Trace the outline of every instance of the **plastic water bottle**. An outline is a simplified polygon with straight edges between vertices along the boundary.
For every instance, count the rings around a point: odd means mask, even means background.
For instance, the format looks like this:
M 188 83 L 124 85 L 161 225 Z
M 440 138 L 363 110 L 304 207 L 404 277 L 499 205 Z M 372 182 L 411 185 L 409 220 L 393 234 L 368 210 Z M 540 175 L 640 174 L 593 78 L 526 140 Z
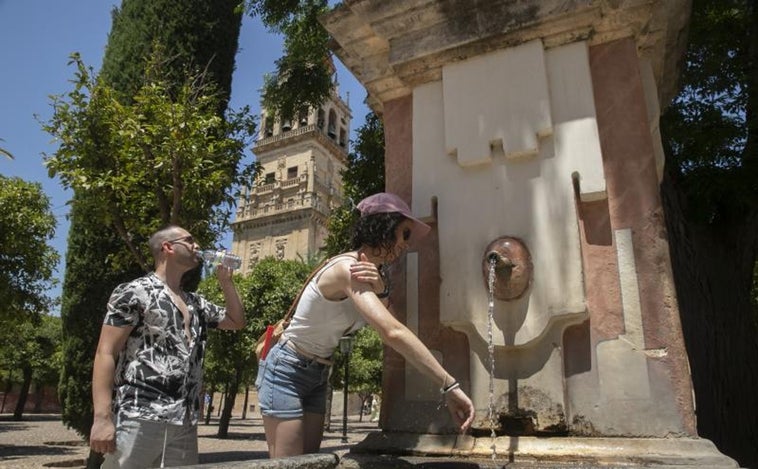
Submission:
M 209 250 L 199 251 L 198 255 L 200 259 L 205 265 L 206 269 L 209 269 L 221 265 L 231 269 L 238 269 L 242 266 L 242 261 L 240 257 L 231 253 L 224 251 Z

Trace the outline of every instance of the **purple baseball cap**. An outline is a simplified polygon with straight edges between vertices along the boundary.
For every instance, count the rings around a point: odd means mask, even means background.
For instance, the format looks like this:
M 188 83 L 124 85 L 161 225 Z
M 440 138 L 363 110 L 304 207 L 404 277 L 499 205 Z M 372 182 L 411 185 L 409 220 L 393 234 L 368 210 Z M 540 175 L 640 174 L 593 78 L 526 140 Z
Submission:
M 412 215 L 411 211 L 407 204 L 398 196 L 392 193 L 382 192 L 367 197 L 360 202 L 357 207 L 361 214 L 361 217 L 379 213 L 387 213 L 396 212 L 402 214 L 405 218 L 410 219 L 413 223 L 411 237 L 408 242 L 409 245 L 415 245 L 418 241 L 429 233 L 431 227 Z

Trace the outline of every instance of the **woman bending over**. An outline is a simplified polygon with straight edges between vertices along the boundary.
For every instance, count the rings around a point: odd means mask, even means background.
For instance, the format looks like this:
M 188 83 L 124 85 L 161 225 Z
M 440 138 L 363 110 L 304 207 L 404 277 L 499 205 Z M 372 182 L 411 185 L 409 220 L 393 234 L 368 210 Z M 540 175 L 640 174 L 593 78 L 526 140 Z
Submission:
M 474 407 L 468 396 L 458 387 L 456 379 L 443 368 L 417 336 L 391 314 L 386 305 L 385 283 L 378 269 L 395 261 L 412 245 L 428 233 L 430 227 L 412 216 L 406 203 L 393 193 L 379 193 L 366 198 L 357 205 L 361 215 L 354 228 L 352 250 L 333 257 L 317 272 L 305 286 L 289 326 L 260 365 L 256 383 L 270 457 L 277 458 L 319 451 L 323 433 L 327 385 L 331 357 L 343 335 L 350 334 L 367 324 L 376 330 L 385 344 L 398 352 L 417 369 L 434 381 L 443 390 L 447 408 L 461 432 L 468 429 L 474 419 Z

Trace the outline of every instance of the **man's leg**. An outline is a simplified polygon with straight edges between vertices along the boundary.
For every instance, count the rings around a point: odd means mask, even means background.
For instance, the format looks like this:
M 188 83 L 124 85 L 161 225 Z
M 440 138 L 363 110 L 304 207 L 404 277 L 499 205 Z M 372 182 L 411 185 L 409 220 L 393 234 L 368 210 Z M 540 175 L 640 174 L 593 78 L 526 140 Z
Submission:
M 164 467 L 193 465 L 198 463 L 198 447 L 197 426 L 186 422 L 184 425 L 169 425 L 167 430 L 165 450 L 163 457 Z
M 165 425 L 162 423 L 132 419 L 122 419 L 117 422 L 116 435 L 116 451 L 106 455 L 101 469 L 142 469 L 153 467 L 156 460 L 160 461 Z

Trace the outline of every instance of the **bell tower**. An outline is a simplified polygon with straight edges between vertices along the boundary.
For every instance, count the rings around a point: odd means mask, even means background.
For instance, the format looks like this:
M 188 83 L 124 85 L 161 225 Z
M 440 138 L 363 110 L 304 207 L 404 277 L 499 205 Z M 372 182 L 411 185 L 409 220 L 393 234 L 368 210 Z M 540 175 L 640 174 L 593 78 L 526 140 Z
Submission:
M 232 251 L 242 258 L 242 273 L 249 272 L 260 259 L 270 256 L 280 259 L 308 258 L 323 247 L 327 234 L 327 220 L 332 210 L 342 204 L 342 171 L 347 163 L 351 113 L 349 106 L 339 95 L 336 79 L 331 95 L 320 108 L 301 108 L 292 119 L 280 119 L 263 108 L 258 138 L 252 150 L 263 169 L 252 187 L 245 188 L 238 202 L 235 220 L 232 224 L 233 236 Z

